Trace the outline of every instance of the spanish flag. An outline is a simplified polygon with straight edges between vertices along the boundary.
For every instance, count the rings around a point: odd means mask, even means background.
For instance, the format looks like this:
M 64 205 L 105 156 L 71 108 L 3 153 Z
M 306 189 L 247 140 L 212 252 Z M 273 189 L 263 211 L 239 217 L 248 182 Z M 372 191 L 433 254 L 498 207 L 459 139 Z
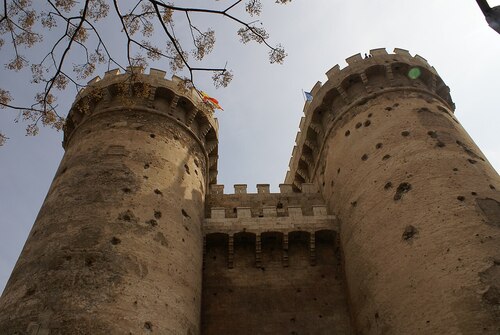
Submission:
M 223 110 L 223 109 L 219 104 L 218 100 L 217 100 L 214 98 L 209 96 L 209 95 L 202 91 L 200 91 L 200 93 L 204 102 L 208 104 L 214 109 L 216 109 Z

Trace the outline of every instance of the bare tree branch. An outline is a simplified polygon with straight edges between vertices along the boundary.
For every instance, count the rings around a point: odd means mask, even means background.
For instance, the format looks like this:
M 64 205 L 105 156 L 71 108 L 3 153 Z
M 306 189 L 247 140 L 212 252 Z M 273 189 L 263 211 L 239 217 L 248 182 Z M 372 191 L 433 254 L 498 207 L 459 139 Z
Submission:
M 11 70 L 17 72 L 27 67 L 31 68 L 32 83 L 41 85 L 40 92 L 36 93 L 33 103 L 22 106 L 15 103 L 9 90 L 0 87 L 0 107 L 19 112 L 23 120 L 28 122 L 27 133 L 34 136 L 38 131 L 38 123 L 61 129 L 64 120 L 57 110 L 55 90 L 64 90 L 69 83 L 77 90 L 87 86 L 83 81 L 101 64 L 109 70 L 112 65 L 126 71 L 128 67 L 147 67 L 148 61 L 167 60 L 173 73 L 184 71 L 189 74 L 184 80 L 185 84 L 194 88 L 195 72 L 212 72 L 212 79 L 216 88 L 226 86 L 231 80 L 233 75 L 225 63 L 224 67 L 210 67 L 200 63 L 213 49 L 215 42 L 215 31 L 210 28 L 202 28 L 196 25 L 194 13 L 219 16 L 239 25 L 238 35 L 243 43 L 251 41 L 264 44 L 269 51 L 270 63 L 281 63 L 286 55 L 282 46 L 272 46 L 268 41 L 270 35 L 261 27 L 254 26 L 258 21 L 247 21 L 230 13 L 233 9 L 243 4 L 243 0 L 234 0 L 222 10 L 209 8 L 178 6 L 158 0 L 138 0 L 129 3 L 123 0 L 46 0 L 33 5 L 31 0 L 2 0 L 3 12 L 0 16 L 0 53 L 6 50 L 5 45 L 11 47 L 7 51 L 14 56 L 5 67 L 4 71 Z M 108 15 L 111 2 L 126 46 L 125 62 L 120 61 L 121 55 L 109 47 L 102 31 L 110 26 L 100 25 L 98 21 Z M 30 48 L 41 42 L 43 37 L 51 39 L 41 60 L 37 59 L 37 53 L 20 54 L 26 48 Z M 245 10 L 249 16 L 259 15 L 261 10 L 260 0 L 248 0 L 245 4 Z M 185 24 L 191 37 L 178 38 L 179 28 L 174 23 L 178 20 Z M 7 137 L 0 133 L 0 146 Z M 291 0 L 275 0 L 276 3 L 286 3 Z M 166 41 L 165 45 L 159 45 L 157 41 Z

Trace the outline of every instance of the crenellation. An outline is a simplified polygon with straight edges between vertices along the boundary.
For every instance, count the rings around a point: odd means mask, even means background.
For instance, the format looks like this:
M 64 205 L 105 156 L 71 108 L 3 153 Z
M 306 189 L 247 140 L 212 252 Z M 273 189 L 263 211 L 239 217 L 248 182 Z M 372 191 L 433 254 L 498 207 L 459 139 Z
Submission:
M 291 184 L 279 184 L 280 193 L 283 194 L 293 193 L 293 188 Z
M 237 213 L 237 218 L 240 219 L 251 218 L 252 216 L 251 212 L 251 208 L 249 207 L 236 207 Z
M 337 63 L 336 65 L 326 72 L 327 79 L 330 80 L 336 77 L 341 71 L 340 67 Z
M 369 52 L 369 53 L 372 57 L 383 56 L 388 55 L 387 50 L 384 48 L 377 48 L 375 49 L 371 49 Z
M 305 119 L 301 121 L 296 140 L 296 149 L 294 148 L 285 182 L 296 185 L 297 190 L 301 189 L 300 184 L 311 180 L 315 177 L 318 168 L 317 161 L 322 154 L 324 140 L 330 133 L 333 126 L 341 121 L 345 113 L 355 106 L 364 104 L 368 99 L 372 99 L 384 93 L 399 90 L 411 90 L 424 93 L 435 92 L 435 97 L 453 111 L 454 105 L 449 94 L 449 89 L 439 78 L 434 68 L 430 66 L 424 58 L 418 55 L 414 57 L 405 49 L 395 49 L 393 54 L 389 54 L 383 49 L 373 49 L 370 53 L 371 57 L 363 58 L 359 53 L 347 58 L 348 66 L 342 70 L 337 65 L 327 72 L 328 81 L 315 92 L 313 102 L 305 105 Z M 414 67 L 419 67 L 420 78 L 412 80 L 407 78 L 408 70 Z M 317 131 L 316 120 L 323 120 L 323 127 L 321 132 Z M 326 117 L 317 117 L 324 110 L 332 110 Z M 313 140 L 310 136 L 309 128 L 313 129 L 317 135 Z M 308 166 L 307 172 L 301 161 Z M 314 161 L 311 165 L 311 153 Z
M 269 194 L 270 192 L 270 185 L 268 184 L 258 184 L 256 185 L 257 193 L 260 194 Z
M 429 65 L 427 60 L 423 57 L 417 54 L 413 57 L 417 60 L 427 65 L 427 67 L 430 67 L 430 65 Z
M 121 74 L 119 69 L 107 71 L 102 79 L 98 76 L 91 80 L 86 88 L 79 93 L 68 115 L 68 121 L 65 127 L 63 147 L 67 146 L 74 134 L 81 124 L 85 123 L 103 113 L 119 113 L 125 110 L 148 110 L 153 113 L 174 119 L 184 125 L 187 132 L 197 140 L 199 144 L 205 151 L 206 158 L 209 162 L 208 166 L 209 170 L 206 176 L 209 184 L 217 182 L 217 169 L 218 123 L 212 112 L 205 107 L 198 93 L 194 91 L 186 91 L 179 88 L 182 79 L 173 76 L 171 80 L 164 79 L 165 71 L 150 69 L 149 74 L 143 74 L 143 70 L 139 68 L 128 68 L 125 73 Z M 140 126 L 137 130 L 143 129 Z
M 225 211 L 226 211 L 224 207 L 212 207 L 211 210 L 211 216 L 209 216 L 213 219 L 224 219 L 226 215 L 225 216 Z
M 101 79 L 101 77 L 99 76 L 97 76 L 95 77 L 89 81 L 88 80 L 87 85 L 91 85 L 96 83 L 100 81 Z
M 161 69 L 150 68 L 149 73 L 152 76 L 158 79 L 164 79 L 166 74 L 166 71 L 160 70 Z
M 363 59 L 360 53 L 353 55 L 347 58 L 346 59 L 347 64 L 350 66 L 355 64 L 363 60 Z
M 128 73 L 135 74 L 144 74 L 144 67 L 140 66 L 127 66 L 126 68 L 126 72 Z
M 234 194 L 246 194 L 247 192 L 247 184 L 235 184 L 234 187 Z
M 266 217 L 277 217 L 277 210 L 276 206 L 263 206 L 263 216 Z
M 321 89 L 322 85 L 323 84 L 319 81 L 317 81 L 311 90 L 311 92 L 310 92 L 313 97 L 313 100 L 317 92 Z
M 298 205 L 296 206 L 288 206 L 288 210 L 289 216 L 294 218 L 298 217 L 302 217 L 303 216 L 302 207 Z
M 210 194 L 215 195 L 220 195 L 224 194 L 224 185 L 220 184 L 211 184 L 210 187 Z
M 399 48 L 395 48 L 394 50 L 394 54 L 404 56 L 406 56 L 410 58 L 412 57 L 409 51 L 405 49 Z
M 105 72 L 104 78 L 107 79 L 112 76 L 116 76 L 120 74 L 121 73 L 119 68 L 115 68 L 117 69 L 112 69 Z

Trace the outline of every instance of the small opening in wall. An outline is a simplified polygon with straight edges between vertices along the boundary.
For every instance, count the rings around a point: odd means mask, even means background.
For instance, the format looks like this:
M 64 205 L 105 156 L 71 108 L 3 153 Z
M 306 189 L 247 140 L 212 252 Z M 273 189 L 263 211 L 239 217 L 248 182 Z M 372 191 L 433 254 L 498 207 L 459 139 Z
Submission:
M 182 215 L 186 218 L 191 218 L 188 214 L 184 209 L 181 209 L 181 211 Z
M 150 226 L 154 227 L 158 225 L 158 223 L 155 219 L 151 219 L 147 221 L 146 220 L 146 224 L 150 225 Z
M 436 147 L 440 147 L 441 148 L 446 146 L 444 142 L 440 141 L 439 140 L 436 144 Z
M 150 333 L 153 329 L 153 326 L 151 322 L 149 321 L 148 321 L 144 323 L 144 329 L 150 331 Z

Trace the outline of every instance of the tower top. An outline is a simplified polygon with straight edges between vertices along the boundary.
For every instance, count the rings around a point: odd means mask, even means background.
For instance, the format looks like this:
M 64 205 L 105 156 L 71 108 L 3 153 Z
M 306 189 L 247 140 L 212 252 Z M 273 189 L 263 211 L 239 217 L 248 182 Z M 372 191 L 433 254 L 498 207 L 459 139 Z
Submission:
M 69 112 L 64 130 L 63 148 L 67 148 L 78 126 L 95 115 L 105 112 L 119 111 L 125 113 L 134 110 L 139 110 L 164 115 L 172 122 L 186 128 L 204 149 L 209 163 L 209 169 L 208 184 L 217 183 L 218 141 L 218 122 L 212 109 L 204 103 L 199 93 L 193 88 L 186 87 L 185 82 L 180 78 L 174 75 L 170 80 L 165 78 L 166 71 L 151 68 L 148 74 L 143 73 L 143 69 L 138 67 L 128 67 L 125 73 L 121 73 L 119 69 L 114 69 L 106 72 L 103 78 L 98 76 L 89 81 L 87 86 L 79 92 Z
M 398 91 L 414 92 L 429 95 L 453 113 L 455 106 L 451 98 L 449 89 L 432 66 L 428 63 L 426 59 L 418 55 L 413 56 L 405 49 L 395 48 L 392 54 L 387 52 L 384 48 L 370 50 L 369 54 L 364 57 L 358 53 L 346 59 L 348 66 L 342 69 L 337 64 L 326 72 L 327 80 L 324 84 L 317 82 L 310 92 L 314 100 L 305 102 L 304 111 L 305 116 L 301 118 L 295 146 L 293 150 L 285 180 L 285 184 L 294 184 L 294 191 L 300 191 L 302 183 L 310 183 L 317 167 L 316 163 L 322 149 L 321 144 L 324 137 L 328 135 L 331 128 L 341 120 L 346 112 L 354 107 L 363 105 L 368 101 L 384 93 Z

